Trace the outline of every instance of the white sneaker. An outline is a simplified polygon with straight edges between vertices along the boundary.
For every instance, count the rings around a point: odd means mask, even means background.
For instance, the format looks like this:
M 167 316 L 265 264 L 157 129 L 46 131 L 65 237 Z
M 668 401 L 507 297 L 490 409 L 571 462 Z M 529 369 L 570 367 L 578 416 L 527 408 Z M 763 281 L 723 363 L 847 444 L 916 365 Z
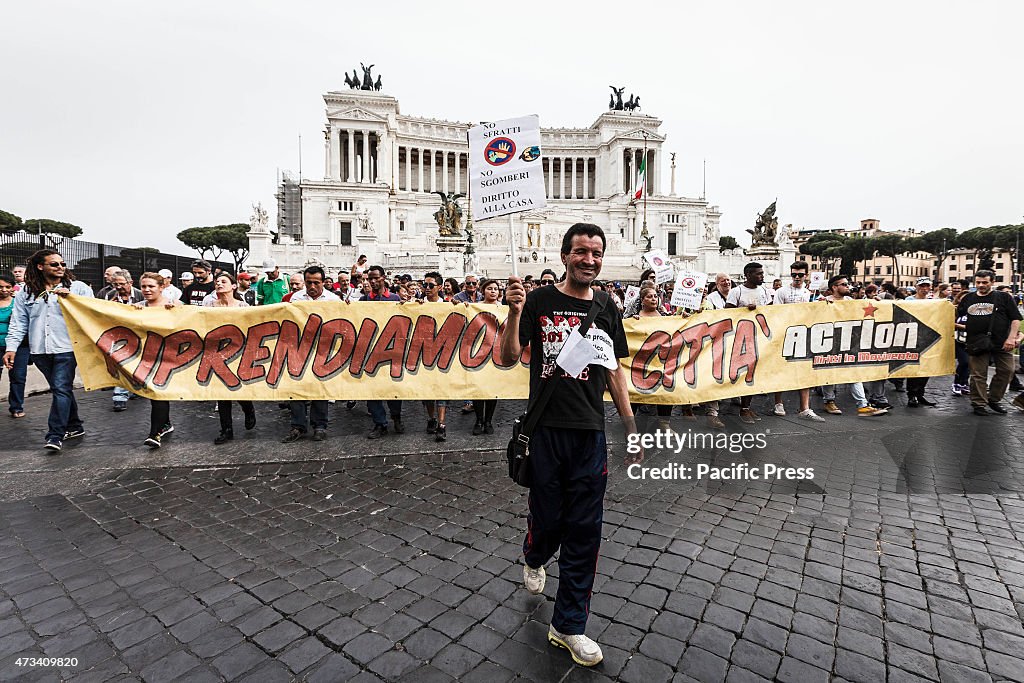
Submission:
M 813 410 L 809 409 L 798 413 L 798 417 L 811 421 L 816 422 L 823 422 L 827 421 L 822 417 L 818 416 Z
M 785 416 L 786 412 L 783 403 L 776 403 L 772 414 L 776 416 Z
M 603 653 L 597 643 L 585 635 L 565 635 L 558 632 L 553 626 L 549 626 L 548 639 L 549 643 L 557 647 L 561 647 L 569 651 L 574 662 L 582 666 L 593 666 L 601 662 L 603 658 Z
M 523 576 L 524 584 L 529 593 L 536 595 L 542 593 L 546 582 L 546 573 L 543 566 L 535 569 L 524 563 Z

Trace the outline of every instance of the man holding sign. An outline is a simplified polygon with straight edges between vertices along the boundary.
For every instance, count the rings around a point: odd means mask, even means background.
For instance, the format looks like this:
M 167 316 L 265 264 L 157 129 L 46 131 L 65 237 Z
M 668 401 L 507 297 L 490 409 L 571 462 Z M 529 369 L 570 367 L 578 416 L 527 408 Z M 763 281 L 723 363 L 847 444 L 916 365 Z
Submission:
M 555 286 L 539 287 L 527 296 L 519 277 L 510 277 L 507 295 L 509 314 L 501 339 L 501 363 L 508 365 L 518 361 L 525 346 L 531 346 L 530 381 L 531 407 L 546 382 L 557 383 L 530 442 L 531 484 L 529 499 L 528 533 L 524 542 L 524 583 L 530 594 L 542 593 L 546 577 L 544 566 L 559 549 L 559 584 L 548 638 L 550 643 L 569 650 L 575 663 L 593 667 L 604 658 L 599 646 L 584 634 L 601 538 L 603 501 L 607 480 L 607 453 L 603 396 L 607 387 L 629 435 L 637 432 L 629 404 L 626 376 L 617 360 L 629 354 L 621 317 L 603 294 L 590 289 L 601 270 L 606 243 L 603 231 L 596 225 L 577 223 L 568 230 L 562 241 L 561 258 L 566 270 L 565 280 Z M 593 306 L 602 306 L 585 336 L 581 336 L 578 329 Z

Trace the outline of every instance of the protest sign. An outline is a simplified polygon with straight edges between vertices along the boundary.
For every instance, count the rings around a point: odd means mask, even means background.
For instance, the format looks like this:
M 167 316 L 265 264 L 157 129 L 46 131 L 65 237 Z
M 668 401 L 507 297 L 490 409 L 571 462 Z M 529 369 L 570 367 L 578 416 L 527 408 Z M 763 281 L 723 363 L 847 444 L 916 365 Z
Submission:
M 661 284 L 673 280 L 674 269 L 668 257 L 663 250 L 652 250 L 643 254 L 644 259 L 654 271 L 656 284 Z
M 811 291 L 820 291 L 827 288 L 827 278 L 824 272 L 815 271 L 810 273 L 810 281 L 808 286 Z
M 473 221 L 478 221 L 528 210 L 535 210 L 547 205 L 541 157 L 539 116 L 531 115 L 482 124 L 469 129 L 470 165 L 470 191 Z
M 73 296 L 60 299 L 85 388 L 90 390 L 119 385 L 149 399 L 172 400 L 455 399 L 522 399 L 528 395 L 530 351 L 528 346 L 518 363 L 501 365 L 499 340 L 508 308 L 490 305 L 311 302 L 244 308 L 190 307 L 137 309 L 117 303 Z M 813 303 L 696 312 L 689 317 L 649 317 L 624 320 L 630 355 L 620 360 L 633 402 L 687 404 L 739 396 L 878 379 L 950 375 L 954 367 L 953 306 L 941 299 L 906 305 L 890 301 L 850 300 L 831 304 Z M 602 355 L 597 363 L 614 362 L 593 328 L 586 337 Z M 569 327 L 581 324 L 582 319 L 567 320 Z
M 671 300 L 672 306 L 695 310 L 700 309 L 708 276 L 704 273 L 683 271 L 677 274 Z
M 639 297 L 640 287 L 635 285 L 628 285 L 625 293 L 624 308 L 625 310 L 629 310 L 632 303 Z

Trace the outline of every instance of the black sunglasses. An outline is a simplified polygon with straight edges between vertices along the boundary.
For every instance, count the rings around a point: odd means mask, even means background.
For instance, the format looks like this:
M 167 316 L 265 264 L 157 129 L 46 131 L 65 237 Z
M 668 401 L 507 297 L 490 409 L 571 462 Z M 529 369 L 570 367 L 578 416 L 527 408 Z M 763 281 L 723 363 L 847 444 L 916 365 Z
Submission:
M 792 272 L 790 277 L 805 277 L 807 273 L 799 272 Z
M 546 286 L 547 285 L 552 285 L 554 284 L 554 280 L 541 280 L 541 284 Z
M 67 264 L 64 262 L 53 262 L 49 263 L 44 264 L 51 267 L 56 267 L 67 268 Z
M 437 283 L 429 282 L 428 283 L 424 283 L 423 286 L 429 288 L 435 288 L 439 286 Z

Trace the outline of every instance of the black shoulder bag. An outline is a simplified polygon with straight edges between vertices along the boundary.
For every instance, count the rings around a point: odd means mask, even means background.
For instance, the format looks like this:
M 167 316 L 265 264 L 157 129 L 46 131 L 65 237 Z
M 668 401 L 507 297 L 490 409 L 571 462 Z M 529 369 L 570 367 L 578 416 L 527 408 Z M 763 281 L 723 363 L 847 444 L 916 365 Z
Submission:
M 541 416 L 553 393 L 558 378 L 562 373 L 557 365 L 551 376 L 541 381 L 542 387 L 533 405 L 528 407 L 527 412 L 516 418 L 513 424 L 512 437 L 508 443 L 506 451 L 509 477 L 519 485 L 528 488 L 532 485 L 532 477 L 529 459 L 529 443 Z M 586 335 L 600 311 L 604 309 L 608 296 L 606 292 L 595 292 L 593 303 L 584 321 L 577 329 L 582 336 Z M 543 362 L 542 352 L 538 362 Z
M 996 350 L 996 346 L 993 341 L 992 334 L 996 312 L 998 308 L 999 299 L 998 294 L 993 300 L 993 309 L 990 315 L 990 323 L 987 332 L 983 335 L 968 337 L 965 343 L 964 348 L 967 353 L 972 356 L 978 356 L 986 354 Z

